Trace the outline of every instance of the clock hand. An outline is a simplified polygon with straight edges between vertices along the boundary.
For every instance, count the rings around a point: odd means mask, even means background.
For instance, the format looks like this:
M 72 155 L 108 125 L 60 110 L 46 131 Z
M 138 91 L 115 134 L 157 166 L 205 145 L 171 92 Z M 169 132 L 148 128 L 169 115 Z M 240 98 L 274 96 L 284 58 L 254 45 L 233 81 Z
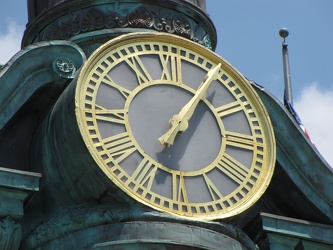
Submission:
M 206 96 L 207 90 L 213 80 L 216 80 L 218 77 L 218 72 L 221 66 L 221 63 L 215 67 L 208 71 L 208 72 L 204 79 L 198 88 L 195 94 L 187 104 L 183 107 L 179 113 L 175 115 L 169 120 L 169 124 L 170 128 L 166 133 L 159 138 L 159 140 L 163 146 L 165 144 L 169 146 L 172 145 L 178 132 L 183 132 L 188 128 L 188 124 L 189 120 L 192 116 L 200 100 L 203 100 Z

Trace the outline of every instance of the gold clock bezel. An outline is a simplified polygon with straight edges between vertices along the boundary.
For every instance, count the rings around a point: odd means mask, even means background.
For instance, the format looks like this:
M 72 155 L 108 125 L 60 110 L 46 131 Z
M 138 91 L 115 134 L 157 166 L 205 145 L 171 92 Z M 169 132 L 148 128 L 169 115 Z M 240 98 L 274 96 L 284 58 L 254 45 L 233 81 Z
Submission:
M 75 96 L 76 116 L 80 132 L 89 152 L 99 167 L 113 183 L 128 195 L 136 200 L 157 210 L 166 212 L 173 215 L 188 219 L 205 220 L 221 219 L 233 216 L 242 212 L 254 204 L 262 195 L 268 186 L 273 174 L 275 162 L 275 140 L 272 126 L 267 112 L 259 97 L 249 84 L 248 80 L 226 61 L 216 54 L 203 46 L 178 36 L 161 33 L 132 33 L 115 38 L 100 47 L 92 54 L 83 67 L 78 78 Z M 109 54 L 119 50 L 125 46 L 136 44 L 141 44 L 143 48 L 145 43 L 162 43 L 182 48 L 206 58 L 210 63 L 215 64 L 222 63 L 223 70 L 241 90 L 248 97 L 247 101 L 255 111 L 260 121 L 258 128 L 260 132 L 260 142 L 255 146 L 265 148 L 263 155 L 257 156 L 264 159 L 253 160 L 253 164 L 257 164 L 259 166 L 251 166 L 251 170 L 252 174 L 247 173 L 246 177 L 247 181 L 227 196 L 228 204 L 224 206 L 222 201 L 220 209 L 215 202 L 200 204 L 187 204 L 186 199 L 178 202 L 174 201 L 175 204 L 168 206 L 164 205 L 166 201 L 157 195 L 156 197 L 144 198 L 143 195 L 148 195 L 146 190 L 141 190 L 140 195 L 138 191 L 141 187 L 134 186 L 129 187 L 128 182 L 135 182 L 130 176 L 126 176 L 121 172 L 121 168 L 112 157 L 105 156 L 100 153 L 105 151 L 102 144 L 95 134 L 98 130 L 90 114 L 88 119 L 86 114 L 87 110 L 93 109 L 94 104 L 91 99 L 93 99 L 86 90 L 86 84 L 96 70 L 97 65 L 103 62 Z M 136 148 L 140 149 L 140 145 L 136 141 L 132 134 L 127 116 L 123 114 L 119 114 L 123 120 L 126 129 L 131 141 Z M 128 106 L 135 95 L 145 87 L 143 83 L 134 91 L 130 94 L 129 101 L 126 102 Z M 235 194 L 237 189 L 241 197 L 237 197 L 242 201 L 229 202 L 231 194 Z M 181 194 L 181 179 L 184 173 L 176 173 L 176 170 L 170 170 L 174 176 L 179 177 L 179 191 Z M 223 147 L 221 147 L 219 155 L 214 162 L 206 168 L 213 167 L 218 164 L 220 154 L 223 154 Z M 246 185 L 254 185 L 245 194 L 240 191 Z M 170 84 L 180 85 L 183 84 L 176 77 Z M 111 162 L 115 169 L 110 168 L 106 162 Z M 250 178 L 259 178 L 253 182 Z M 205 100 L 204 101 L 209 107 L 209 102 Z M 169 81 L 165 79 L 165 85 Z M 157 80 L 161 83 L 161 78 Z M 252 119 L 248 115 L 247 119 Z M 255 172 L 260 174 L 255 176 Z M 194 91 L 189 88 L 188 91 Z M 159 163 L 154 162 L 155 165 Z

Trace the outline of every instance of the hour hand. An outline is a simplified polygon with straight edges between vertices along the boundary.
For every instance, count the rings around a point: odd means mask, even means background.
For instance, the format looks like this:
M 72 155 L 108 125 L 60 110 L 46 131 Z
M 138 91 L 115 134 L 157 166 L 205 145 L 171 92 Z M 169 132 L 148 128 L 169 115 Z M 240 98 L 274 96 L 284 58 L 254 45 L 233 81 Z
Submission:
M 173 143 L 178 132 L 184 131 L 187 129 L 188 125 L 188 121 L 181 118 L 182 117 L 178 114 L 176 114 L 169 120 L 169 124 L 170 128 L 166 133 L 159 138 L 159 142 L 160 141 L 162 145 L 166 145 L 168 146 L 173 145 Z
M 172 146 L 175 139 L 175 138 L 179 131 L 179 126 L 176 125 L 178 124 L 174 124 L 166 133 L 159 138 L 159 142 L 160 141 L 162 145 L 167 145 L 169 147 L 171 144 Z

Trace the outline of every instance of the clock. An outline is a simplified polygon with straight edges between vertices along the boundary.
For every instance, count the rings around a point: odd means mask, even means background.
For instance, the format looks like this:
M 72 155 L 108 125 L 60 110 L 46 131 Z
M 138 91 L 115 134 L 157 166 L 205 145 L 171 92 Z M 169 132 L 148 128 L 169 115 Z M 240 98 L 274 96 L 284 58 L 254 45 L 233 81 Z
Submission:
M 96 164 L 106 177 L 127 195 L 137 201 L 154 209 L 184 218 L 204 220 L 222 219 L 236 215 L 253 205 L 261 196 L 267 187 L 271 179 L 275 162 L 275 144 L 273 131 L 268 114 L 259 98 L 245 78 L 227 62 L 215 53 L 198 44 L 174 35 L 159 33 L 132 33 L 111 40 L 96 50 L 87 61 L 79 74 L 75 95 L 76 109 L 76 118 L 82 138 Z

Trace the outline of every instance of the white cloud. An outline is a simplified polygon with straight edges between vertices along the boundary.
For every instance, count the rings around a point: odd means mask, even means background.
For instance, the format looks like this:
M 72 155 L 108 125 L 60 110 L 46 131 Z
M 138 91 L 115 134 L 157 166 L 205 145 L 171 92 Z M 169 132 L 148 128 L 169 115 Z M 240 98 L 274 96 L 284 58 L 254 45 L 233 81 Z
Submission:
M 312 83 L 312 84 L 304 88 L 299 99 L 294 104 L 296 110 L 308 132 L 313 142 L 318 150 L 326 161 L 333 167 L 333 153 L 332 149 L 333 133 L 333 90 L 329 90 L 321 91 L 318 87 L 317 83 Z
M 4 64 L 9 61 L 9 59 L 13 56 L 19 51 L 20 51 L 22 36 L 24 29 L 24 27 L 19 25 L 14 22 L 10 21 L 5 24 L 7 24 L 7 28 L 4 33 L 0 31 L 0 64 Z

